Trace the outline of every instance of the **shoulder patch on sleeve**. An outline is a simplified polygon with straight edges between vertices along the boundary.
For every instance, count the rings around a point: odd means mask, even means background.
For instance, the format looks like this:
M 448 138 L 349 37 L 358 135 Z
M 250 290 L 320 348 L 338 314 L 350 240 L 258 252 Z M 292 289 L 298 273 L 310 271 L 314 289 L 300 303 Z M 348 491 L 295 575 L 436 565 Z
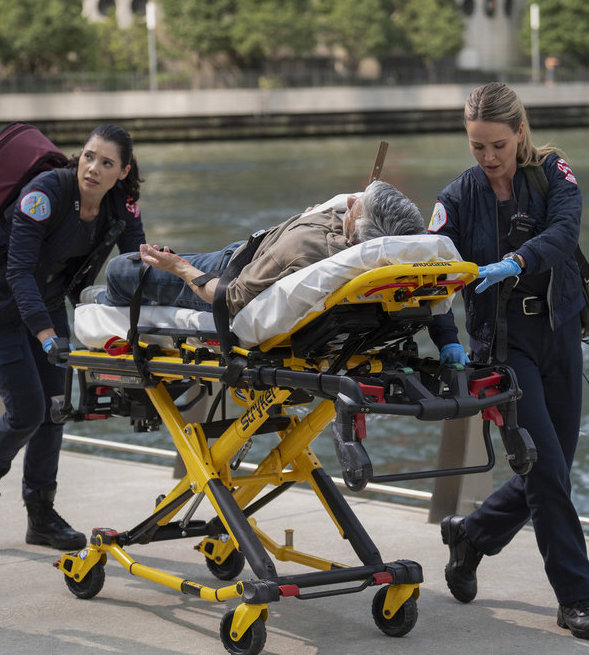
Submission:
M 437 232 L 446 224 L 447 220 L 447 216 L 446 211 L 442 203 L 438 201 L 435 203 L 433 211 L 428 228 L 428 232 Z
M 129 213 L 133 215 L 133 217 L 137 219 L 139 217 L 141 213 L 138 205 L 134 202 L 130 196 L 129 196 L 126 201 L 126 209 Z
M 577 185 L 577 181 L 568 163 L 561 157 L 557 162 L 557 168 L 562 172 L 565 179 L 569 182 L 573 184 Z
M 43 222 L 51 216 L 51 204 L 47 195 L 44 193 L 37 191 L 33 191 L 26 194 L 21 200 L 19 210 L 25 215 L 37 222 Z

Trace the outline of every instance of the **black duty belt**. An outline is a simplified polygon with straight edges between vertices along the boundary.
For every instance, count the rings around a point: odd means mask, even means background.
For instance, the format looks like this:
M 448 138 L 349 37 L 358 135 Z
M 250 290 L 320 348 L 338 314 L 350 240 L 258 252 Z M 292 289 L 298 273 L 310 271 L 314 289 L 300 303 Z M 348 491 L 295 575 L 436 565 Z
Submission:
M 510 312 L 517 312 L 527 316 L 531 316 L 544 314 L 548 312 L 548 303 L 546 299 L 543 299 L 536 296 L 513 296 L 509 299 L 507 307 Z

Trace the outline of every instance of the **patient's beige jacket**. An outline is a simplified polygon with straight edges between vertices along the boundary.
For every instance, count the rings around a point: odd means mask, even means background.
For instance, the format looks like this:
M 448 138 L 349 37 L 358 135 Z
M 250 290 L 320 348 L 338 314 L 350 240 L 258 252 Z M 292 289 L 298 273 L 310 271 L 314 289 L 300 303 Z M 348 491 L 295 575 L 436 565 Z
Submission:
M 226 295 L 229 312 L 232 317 L 262 291 L 278 280 L 302 268 L 331 256 L 349 246 L 343 234 L 342 219 L 333 210 L 323 212 L 297 215 L 270 229 L 257 249 L 251 262 L 244 267 L 238 277 L 228 284 Z

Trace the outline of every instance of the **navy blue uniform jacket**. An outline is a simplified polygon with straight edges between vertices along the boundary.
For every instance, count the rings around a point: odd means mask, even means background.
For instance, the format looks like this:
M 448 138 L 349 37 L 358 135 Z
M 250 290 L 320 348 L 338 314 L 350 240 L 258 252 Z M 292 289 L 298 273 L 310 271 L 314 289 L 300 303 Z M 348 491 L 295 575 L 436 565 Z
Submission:
M 566 161 L 553 153 L 546 158 L 543 168 L 549 183 L 549 190 L 546 198 L 526 180 L 525 172 L 518 167 L 514 180 L 514 192 L 518 198 L 522 184 L 528 184 L 529 201 L 528 214 L 536 220 L 536 234 L 516 250 L 526 261 L 525 275 L 550 271 L 550 281 L 547 294 L 551 327 L 555 329 L 579 313 L 584 304 L 578 268 L 574 256 L 579 234 L 582 209 L 582 196 L 574 176 Z M 480 266 L 499 261 L 504 253 L 499 252 L 498 213 L 496 196 L 481 168 L 477 165 L 463 173 L 442 190 L 435 205 L 428 231 L 451 237 L 464 260 L 474 262 Z M 463 292 L 466 316 L 466 326 L 474 356 L 478 361 L 487 361 L 490 356 L 495 332 L 499 285 L 495 285 L 481 294 L 475 294 L 475 283 L 467 286 Z M 439 348 L 448 343 L 457 342 L 457 331 L 451 313 L 435 318 L 429 333 Z
M 72 236 L 79 228 L 80 195 L 76 179 L 76 169 L 70 169 L 71 173 L 71 182 L 74 192 L 70 208 L 62 213 L 64 200 L 56 171 L 41 173 L 23 188 L 15 205 L 9 232 L 4 222 L 0 226 L 0 325 L 18 325 L 22 320 L 33 335 L 44 329 L 54 327 L 46 303 L 64 296 L 69 283 L 88 256 L 72 255 Z M 106 211 L 106 203 L 110 203 L 111 218 L 125 223 L 117 242 L 120 252 L 134 252 L 139 250 L 139 244 L 146 242 L 139 209 L 128 196 L 120 182 L 103 199 L 92 242 L 96 248 L 109 227 Z M 30 191 L 38 192 L 42 202 L 37 209 L 32 206 L 26 214 L 21 211 L 21 201 Z M 110 253 L 105 248 L 99 260 L 76 291 L 93 282 L 100 268 Z M 78 301 L 74 291 L 73 302 Z

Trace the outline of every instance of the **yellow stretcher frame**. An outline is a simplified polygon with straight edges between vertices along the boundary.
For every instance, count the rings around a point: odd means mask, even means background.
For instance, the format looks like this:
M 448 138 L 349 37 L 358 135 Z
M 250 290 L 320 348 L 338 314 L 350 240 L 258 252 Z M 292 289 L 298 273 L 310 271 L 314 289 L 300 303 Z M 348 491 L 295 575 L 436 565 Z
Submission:
M 421 307 L 425 301 L 432 307 L 448 298 L 478 277 L 478 265 L 466 262 L 446 261 L 448 262 L 419 262 L 408 264 L 390 265 L 362 273 L 333 293 L 326 300 L 323 310 L 313 312 L 298 322 L 288 334 L 279 334 L 267 340 L 260 345 L 260 350 L 265 353 L 275 347 L 289 343 L 291 334 L 295 333 L 314 320 L 324 312 L 339 304 L 379 303 L 390 312 L 399 312 L 405 309 Z M 441 280 L 440 277 L 450 275 L 455 279 Z M 416 290 L 421 290 L 422 294 L 415 295 Z M 426 293 L 429 288 L 432 292 Z
M 408 414 L 428 421 L 492 411 L 514 465 L 528 469 L 535 455 L 515 421 L 515 403 L 519 390 L 509 369 L 444 367 L 428 372 L 432 364 L 419 359 L 414 349 L 403 348 L 411 338 L 401 331 L 391 340 L 398 324 L 421 325 L 435 305 L 477 278 L 477 266 L 459 261 L 388 266 L 362 274 L 328 297 L 324 311 L 306 317 L 287 335 L 278 335 L 254 349 L 235 348 L 229 358 L 179 341 L 177 348 L 166 351 L 137 342 L 130 353 L 115 355 L 77 349 L 68 356 L 68 379 L 71 386 L 74 370 L 89 389 L 109 388 L 111 406 L 129 394 L 145 394 L 145 401 L 167 428 L 187 471 L 142 523 L 124 532 L 108 529 L 94 529 L 87 549 L 62 555 L 56 566 L 64 574 L 67 587 L 79 598 L 91 598 L 102 589 L 105 562 L 110 555 L 132 574 L 214 603 L 239 598 L 242 602 L 222 618 L 220 635 L 228 652 L 255 655 L 264 647 L 269 603 L 292 596 L 307 599 L 360 591 L 368 587 L 383 585 L 372 601 L 375 624 L 389 636 L 407 635 L 417 620 L 416 602 L 422 577 L 421 565 L 410 560 L 385 561 L 310 447 L 314 439 L 332 422 L 336 448 L 348 487 L 358 490 L 374 477 L 362 434 L 364 416 L 371 413 Z M 344 539 L 348 539 L 362 564 L 350 566 L 295 549 L 290 539 L 279 545 L 259 527 L 252 514 L 294 484 L 307 482 Z M 229 581 L 239 576 L 246 559 L 255 577 L 216 587 L 181 578 L 134 561 L 124 549 L 128 544 L 200 536 L 199 550 L 206 558 L 208 569 L 221 580 Z M 291 346 L 301 331 L 308 332 L 325 313 L 356 305 L 360 308 L 376 304 L 379 314 L 373 331 L 381 339 L 360 335 L 368 350 L 349 353 L 351 335 L 341 347 L 307 356 L 294 355 Z M 173 401 L 173 385 L 205 385 L 226 380 L 242 414 L 219 425 L 187 422 Z M 261 460 L 252 474 L 242 474 L 236 464 L 247 443 L 267 427 L 278 435 L 278 443 Z M 316 572 L 279 576 L 271 555 L 278 561 L 289 561 L 308 566 Z M 193 519 L 193 513 L 204 496 L 216 512 L 209 521 Z M 60 412 L 64 419 L 75 416 L 67 390 Z M 304 418 L 288 412 L 289 404 L 309 407 Z M 488 433 L 486 437 L 490 468 L 494 461 Z M 472 469 L 434 472 L 452 475 Z M 93 411 L 110 411 L 98 403 Z M 185 518 L 174 520 L 184 507 Z M 80 402 L 89 403 L 86 390 Z M 316 395 L 323 399 L 317 404 L 311 402 Z

